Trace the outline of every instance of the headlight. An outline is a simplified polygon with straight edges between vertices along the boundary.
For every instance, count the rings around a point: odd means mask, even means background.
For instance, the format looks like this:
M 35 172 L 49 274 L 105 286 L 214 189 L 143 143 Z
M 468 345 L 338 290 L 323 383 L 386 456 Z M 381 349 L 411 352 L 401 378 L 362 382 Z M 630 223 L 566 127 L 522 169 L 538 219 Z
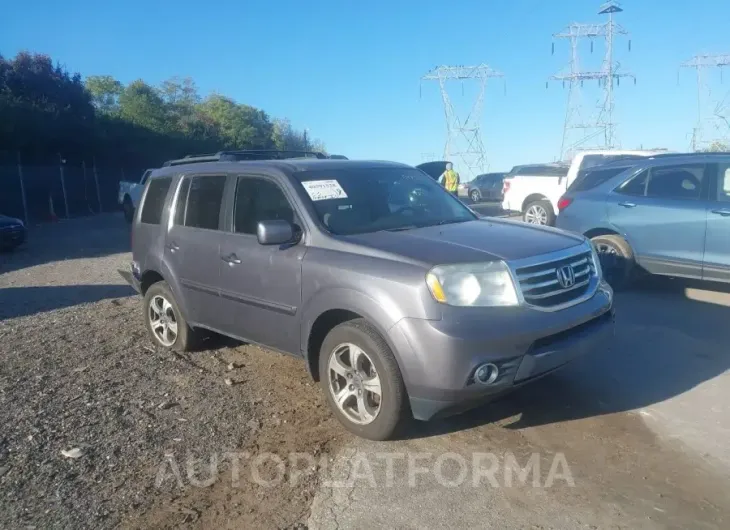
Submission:
M 492 307 L 499 306 L 513 306 L 518 305 L 517 294 L 510 272 L 505 263 L 501 262 L 451 265 L 443 265 L 437 266 L 430 270 L 426 277 L 427 284 L 432 295 L 438 302 L 454 306 Z
M 599 256 L 595 245 L 591 242 L 592 257 L 595 271 L 596 271 L 596 275 L 599 280 L 603 279 L 602 269 Z

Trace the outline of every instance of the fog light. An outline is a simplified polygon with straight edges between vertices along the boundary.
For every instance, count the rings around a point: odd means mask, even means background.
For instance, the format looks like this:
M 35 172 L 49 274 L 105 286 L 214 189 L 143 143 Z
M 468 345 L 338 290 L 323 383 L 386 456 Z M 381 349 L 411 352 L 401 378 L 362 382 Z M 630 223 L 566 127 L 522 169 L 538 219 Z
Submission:
M 494 383 L 498 377 L 499 373 L 499 370 L 497 366 L 491 363 L 488 363 L 481 365 L 476 369 L 474 377 L 475 381 L 476 382 L 483 385 L 489 385 Z

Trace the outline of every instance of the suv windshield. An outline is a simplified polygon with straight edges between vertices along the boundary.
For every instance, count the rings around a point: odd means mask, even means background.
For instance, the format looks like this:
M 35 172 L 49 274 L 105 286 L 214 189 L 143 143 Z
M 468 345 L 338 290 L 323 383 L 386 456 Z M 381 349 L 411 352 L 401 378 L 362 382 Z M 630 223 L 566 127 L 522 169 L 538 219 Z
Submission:
M 573 183 L 569 186 L 568 191 L 576 192 L 589 190 L 597 187 L 620 173 L 634 166 L 627 165 L 623 166 L 606 168 L 601 168 L 590 170 L 581 170 Z
M 397 231 L 436 225 L 470 221 L 478 218 L 475 214 L 428 176 L 419 170 L 408 168 L 374 168 L 347 170 L 308 172 L 300 173 L 298 177 L 312 201 L 318 217 L 330 232 L 342 235 L 367 233 L 383 230 Z

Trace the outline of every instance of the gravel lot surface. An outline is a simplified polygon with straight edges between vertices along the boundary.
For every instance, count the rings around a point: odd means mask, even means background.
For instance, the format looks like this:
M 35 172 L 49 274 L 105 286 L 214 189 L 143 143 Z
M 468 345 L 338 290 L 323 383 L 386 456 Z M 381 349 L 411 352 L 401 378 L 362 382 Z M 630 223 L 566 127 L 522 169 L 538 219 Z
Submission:
M 120 216 L 111 215 L 88 219 L 78 219 L 31 229 L 28 245 L 10 254 L 0 254 L 0 448 L 0 528 L 49 528 L 172 527 L 187 526 L 288 528 L 305 522 L 318 475 L 308 466 L 291 482 L 292 467 L 285 468 L 287 480 L 279 485 L 275 459 L 260 460 L 257 466 L 261 484 L 251 481 L 254 458 L 271 452 L 285 459 L 290 452 L 305 452 L 316 458 L 315 467 L 344 434 L 329 414 L 300 361 L 218 338 L 210 339 L 210 349 L 187 355 L 169 354 L 155 348 L 143 326 L 140 300 L 115 271 L 128 266 L 129 229 Z M 226 452 L 249 452 L 238 456 L 240 480 L 234 485 L 232 475 L 234 458 Z M 219 459 L 214 483 L 206 487 L 211 458 Z M 177 482 L 172 464 L 180 470 L 182 487 Z M 195 463 L 190 481 L 187 462 Z

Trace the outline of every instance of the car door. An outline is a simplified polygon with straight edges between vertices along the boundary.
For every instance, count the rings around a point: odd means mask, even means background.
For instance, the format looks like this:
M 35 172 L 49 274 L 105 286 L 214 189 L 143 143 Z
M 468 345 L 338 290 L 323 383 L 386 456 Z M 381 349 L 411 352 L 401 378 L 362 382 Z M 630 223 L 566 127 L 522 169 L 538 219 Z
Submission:
M 284 189 L 272 177 L 252 176 L 238 176 L 229 216 L 228 232 L 223 235 L 220 248 L 221 276 L 221 295 L 225 302 L 227 318 L 226 330 L 229 334 L 286 352 L 299 353 L 299 313 L 301 302 L 301 282 L 302 260 L 307 249 L 304 244 L 262 246 L 257 239 L 256 232 L 259 221 L 283 219 L 298 225 L 298 219 Z
M 180 287 L 189 322 L 218 330 L 218 322 L 221 317 L 219 289 L 219 262 L 223 200 L 226 181 L 226 175 L 195 175 L 183 177 L 178 187 L 174 210 L 171 214 L 170 224 L 165 243 L 165 260 Z
M 710 190 L 710 199 L 707 210 L 707 227 L 703 268 L 703 279 L 719 281 L 730 282 L 730 162 L 712 164 L 716 176 Z
M 657 166 L 645 169 L 609 194 L 607 202 L 607 212 L 610 223 L 624 235 L 631 245 L 638 263 L 651 273 L 701 278 L 706 225 L 707 166 L 703 164 L 675 164 Z

